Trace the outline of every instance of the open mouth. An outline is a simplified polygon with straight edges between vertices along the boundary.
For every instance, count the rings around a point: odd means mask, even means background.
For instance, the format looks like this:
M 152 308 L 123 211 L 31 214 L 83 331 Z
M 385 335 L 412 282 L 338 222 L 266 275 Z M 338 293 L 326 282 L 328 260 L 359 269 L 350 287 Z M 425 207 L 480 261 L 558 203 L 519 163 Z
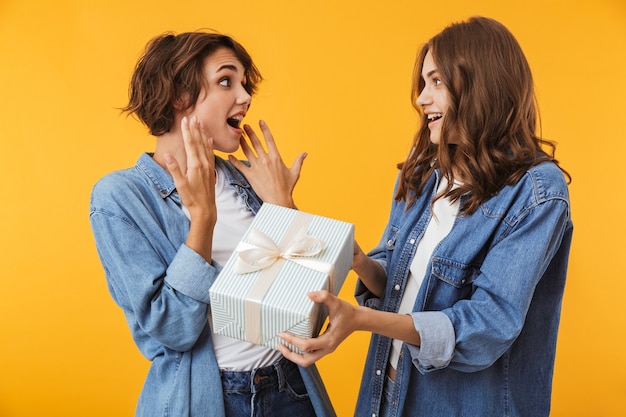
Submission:
M 440 119 L 444 116 L 443 115 L 442 113 L 433 113 L 427 115 L 428 122 L 432 122 Z
M 227 124 L 232 127 L 236 129 L 240 129 L 240 125 L 243 118 L 243 115 L 238 115 L 231 117 L 227 118 Z

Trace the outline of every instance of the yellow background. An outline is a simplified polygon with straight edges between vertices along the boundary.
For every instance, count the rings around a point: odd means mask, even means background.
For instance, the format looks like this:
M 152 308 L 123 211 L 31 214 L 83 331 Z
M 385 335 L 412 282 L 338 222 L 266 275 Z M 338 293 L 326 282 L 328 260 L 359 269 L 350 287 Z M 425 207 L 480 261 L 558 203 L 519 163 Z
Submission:
M 185 31 L 208 27 L 233 35 L 247 47 L 266 78 L 247 118 L 248 124 L 264 118 L 272 129 L 289 164 L 301 150 L 309 153 L 295 198 L 301 209 L 355 223 L 358 242 L 368 250 L 376 244 L 385 224 L 398 162 L 406 156 L 417 119 L 410 105 L 410 76 L 417 47 L 450 22 L 478 14 L 494 17 L 509 27 L 519 40 L 533 68 L 545 136 L 558 142 L 557 156 L 572 175 L 571 194 L 575 231 L 559 338 L 553 396 L 553 416 L 626 416 L 626 309 L 625 228 L 624 221 L 626 54 L 626 2 L 622 0 L 528 0 L 523 2 L 485 1 L 277 1 L 71 1 L 0 0 L 0 178 L 3 198 L 0 207 L 0 417 L 131 416 L 148 366 L 133 344 L 122 314 L 109 296 L 88 223 L 89 193 L 94 182 L 109 171 L 133 165 L 140 152 L 153 149 L 153 140 L 136 120 L 121 116 L 116 109 L 126 104 L 128 80 L 139 53 L 148 39 L 166 30 Z M 352 416 L 369 336 L 360 332 L 318 363 L 339 416 Z M 351 301 L 355 277 L 351 274 L 340 295 Z

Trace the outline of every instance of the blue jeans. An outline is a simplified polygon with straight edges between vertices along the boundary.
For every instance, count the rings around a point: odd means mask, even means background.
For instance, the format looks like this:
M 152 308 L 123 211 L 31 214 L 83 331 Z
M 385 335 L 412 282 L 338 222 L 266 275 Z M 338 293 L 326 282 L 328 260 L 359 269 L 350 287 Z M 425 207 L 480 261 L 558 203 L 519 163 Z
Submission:
M 315 417 L 315 412 L 297 366 L 285 358 L 281 358 L 275 364 L 248 372 L 221 371 L 224 396 L 224 401 L 227 417 Z

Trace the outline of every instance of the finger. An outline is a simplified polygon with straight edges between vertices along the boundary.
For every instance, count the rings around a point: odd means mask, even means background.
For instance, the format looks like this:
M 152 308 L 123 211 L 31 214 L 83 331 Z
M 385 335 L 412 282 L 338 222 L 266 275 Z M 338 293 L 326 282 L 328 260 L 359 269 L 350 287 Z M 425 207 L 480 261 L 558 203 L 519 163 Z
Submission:
M 190 134 L 190 156 L 195 157 L 200 167 L 204 167 L 209 165 L 209 156 L 207 150 L 207 143 L 208 139 L 200 122 L 194 115 L 189 126 Z
M 213 152 L 213 138 L 208 137 L 204 128 L 204 124 L 202 122 L 198 122 L 197 128 L 199 133 L 200 142 L 202 145 L 202 150 L 205 151 L 201 153 L 203 158 L 205 158 L 208 165 L 212 167 L 214 164 L 215 159 Z
M 187 159 L 186 163 L 187 171 L 192 167 L 197 166 L 197 156 L 198 152 L 197 145 L 198 147 L 197 141 L 194 141 L 194 134 L 192 130 L 196 119 L 194 115 L 190 121 L 188 117 L 184 117 L 181 121 L 181 130 L 183 138 L 183 142 Z
M 285 358 L 298 365 L 303 367 L 307 367 L 315 363 L 319 359 L 324 355 L 314 355 L 310 354 L 302 355 L 296 352 L 291 351 L 286 345 L 278 344 L 277 348 L 282 354 Z
M 303 367 L 307 367 L 313 364 L 325 355 L 324 351 L 320 350 L 316 351 L 311 351 L 301 354 L 297 352 L 291 351 L 287 345 L 278 343 L 277 349 L 289 360 Z
M 243 172 L 250 168 L 250 167 L 245 164 L 232 155 L 228 155 L 228 159 L 231 164 L 240 171 Z
M 258 137 L 252 127 L 248 125 L 244 125 L 244 129 L 247 135 L 250 140 L 251 145 L 253 146 L 258 156 L 265 154 L 265 150 Z
M 330 302 L 332 302 L 335 297 L 328 291 L 326 290 L 321 290 L 317 291 L 313 291 L 308 294 L 309 298 L 316 303 L 322 303 L 327 304 Z
M 279 343 L 278 342 L 277 347 L 277 348 L 282 354 L 285 358 L 301 366 L 307 366 L 309 365 L 305 365 L 304 356 L 290 350 L 286 345 Z
M 259 125 L 263 134 L 265 141 L 267 147 L 268 153 L 274 153 L 279 154 L 275 141 L 271 132 L 268 126 L 265 121 L 261 120 L 260 119 L 259 124 Z
M 243 136 L 242 136 L 240 140 L 240 146 L 242 150 L 248 161 L 252 161 L 258 158 L 257 157 L 256 155 L 252 150 Z
M 312 339 L 305 339 L 286 332 L 282 332 L 278 334 L 279 337 L 289 344 L 297 347 L 302 351 L 310 351 L 315 349 L 311 344 Z
M 204 154 L 207 159 L 208 164 L 212 169 L 214 165 L 214 142 L 212 136 L 211 138 L 207 136 L 206 131 L 202 122 L 199 122 L 198 127 L 200 134 L 201 140 L 204 150 Z
M 302 168 L 304 161 L 308 155 L 306 152 L 299 154 L 296 158 L 290 170 L 293 174 L 295 174 L 297 178 L 299 178 Z
M 176 159 L 170 154 L 165 154 L 164 159 L 168 172 L 172 175 L 176 188 L 180 189 L 185 182 L 185 178 Z
M 206 138 L 206 135 L 203 130 L 203 142 L 205 146 L 205 150 L 208 161 L 207 161 L 209 177 L 211 181 L 211 184 L 215 185 L 216 181 L 215 162 L 214 149 L 214 145 L 213 138 Z

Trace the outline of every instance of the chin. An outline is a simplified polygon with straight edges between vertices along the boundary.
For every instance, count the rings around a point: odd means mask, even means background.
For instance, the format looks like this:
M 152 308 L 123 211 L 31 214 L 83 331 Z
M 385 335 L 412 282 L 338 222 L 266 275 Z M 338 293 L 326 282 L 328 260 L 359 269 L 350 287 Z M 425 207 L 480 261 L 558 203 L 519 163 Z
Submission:
M 229 140 L 225 143 L 214 143 L 214 150 L 221 152 L 228 153 L 232 153 L 238 150 L 240 146 L 240 137 L 235 140 L 233 139 Z
M 227 153 L 232 153 L 237 151 L 240 147 L 240 145 L 238 141 L 237 143 L 232 145 L 233 146 L 228 146 L 224 149 L 221 151 Z

